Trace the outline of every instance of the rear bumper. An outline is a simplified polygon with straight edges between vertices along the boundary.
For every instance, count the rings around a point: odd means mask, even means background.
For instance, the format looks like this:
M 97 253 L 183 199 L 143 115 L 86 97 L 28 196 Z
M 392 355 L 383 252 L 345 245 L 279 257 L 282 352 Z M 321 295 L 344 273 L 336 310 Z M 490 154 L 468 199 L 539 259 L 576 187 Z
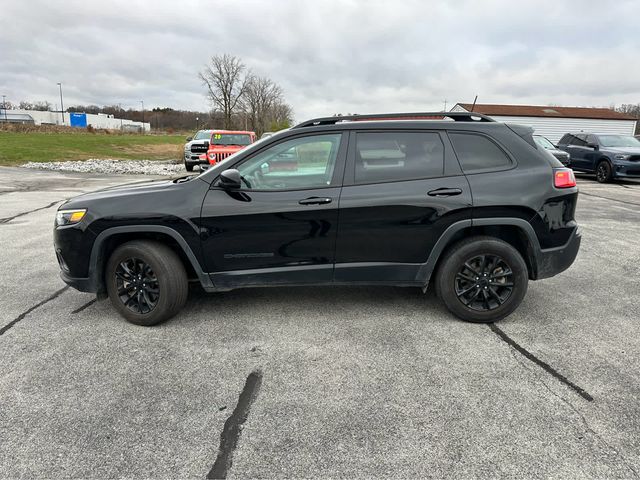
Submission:
M 536 280 L 542 279 L 554 276 L 568 269 L 574 262 L 579 250 L 581 242 L 581 232 L 577 226 L 566 244 L 560 247 L 540 250 L 536 256 L 537 270 Z

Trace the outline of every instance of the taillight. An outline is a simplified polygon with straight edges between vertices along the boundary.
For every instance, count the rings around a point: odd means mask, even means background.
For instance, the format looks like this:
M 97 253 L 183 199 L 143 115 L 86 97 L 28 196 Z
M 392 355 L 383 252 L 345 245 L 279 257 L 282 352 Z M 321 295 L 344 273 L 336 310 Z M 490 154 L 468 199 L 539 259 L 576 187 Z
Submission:
M 573 170 L 568 168 L 559 168 L 554 170 L 554 186 L 557 188 L 568 188 L 576 186 L 576 182 Z

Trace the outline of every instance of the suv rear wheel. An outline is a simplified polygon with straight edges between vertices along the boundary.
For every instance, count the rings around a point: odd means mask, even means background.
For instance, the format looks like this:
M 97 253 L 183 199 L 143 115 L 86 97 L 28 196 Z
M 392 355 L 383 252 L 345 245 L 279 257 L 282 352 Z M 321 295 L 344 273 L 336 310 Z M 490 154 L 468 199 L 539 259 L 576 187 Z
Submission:
M 185 304 L 188 292 L 188 280 L 184 266 L 176 254 L 167 246 L 157 242 L 143 240 L 128 242 L 117 248 L 108 260 L 106 271 L 106 280 L 108 295 L 113 305 L 126 320 L 137 325 L 152 326 L 173 317 Z
M 519 305 L 526 294 L 528 283 L 528 273 L 526 264 L 518 251 L 511 245 L 495 237 L 482 237 L 478 236 L 461 241 L 452 247 L 446 255 L 438 271 L 435 282 L 438 294 L 450 311 L 463 320 L 471 322 L 488 323 L 502 319 L 512 313 Z

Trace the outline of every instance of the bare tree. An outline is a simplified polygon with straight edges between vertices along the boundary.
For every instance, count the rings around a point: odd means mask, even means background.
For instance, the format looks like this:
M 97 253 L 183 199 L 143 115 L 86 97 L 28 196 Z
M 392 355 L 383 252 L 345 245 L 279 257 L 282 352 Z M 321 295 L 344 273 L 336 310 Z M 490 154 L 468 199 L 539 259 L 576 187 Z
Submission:
M 213 56 L 209 65 L 206 66 L 204 71 L 199 73 L 199 77 L 208 90 L 207 94 L 211 103 L 215 110 L 220 110 L 223 114 L 223 118 L 224 128 L 231 128 L 232 124 L 232 115 L 237 112 L 241 100 L 245 93 L 250 75 L 246 71 L 246 67 L 239 58 L 228 54 L 220 56 Z
M 252 128 L 259 135 L 265 132 L 269 126 L 274 107 L 283 102 L 283 96 L 281 87 L 276 84 L 269 78 L 256 76 L 251 76 L 248 81 L 245 96 L 242 102 L 243 107 L 248 117 Z

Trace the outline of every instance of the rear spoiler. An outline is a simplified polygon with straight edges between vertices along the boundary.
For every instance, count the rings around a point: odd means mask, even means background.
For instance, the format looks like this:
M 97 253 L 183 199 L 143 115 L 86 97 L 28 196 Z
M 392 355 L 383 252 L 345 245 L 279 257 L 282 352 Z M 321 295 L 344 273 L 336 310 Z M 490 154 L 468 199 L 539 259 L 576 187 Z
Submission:
M 532 127 L 516 124 L 505 124 L 507 127 L 519 136 L 533 147 L 537 149 L 537 147 L 533 138 L 534 129 Z

